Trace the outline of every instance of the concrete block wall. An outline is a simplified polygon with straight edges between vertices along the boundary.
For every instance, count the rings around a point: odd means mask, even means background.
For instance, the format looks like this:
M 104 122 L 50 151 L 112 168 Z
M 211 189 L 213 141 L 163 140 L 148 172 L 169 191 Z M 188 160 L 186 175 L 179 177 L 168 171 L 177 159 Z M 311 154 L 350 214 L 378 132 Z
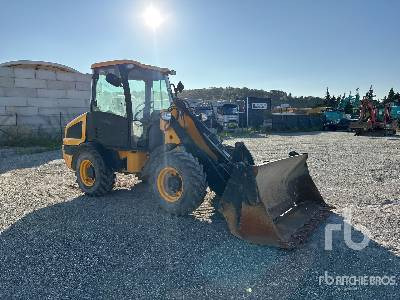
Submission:
M 11 126 L 18 126 L 27 128 L 31 128 L 35 133 L 39 129 L 43 129 L 47 132 L 52 130 L 59 131 L 61 122 L 63 127 L 68 121 L 80 114 L 88 111 L 90 102 L 91 90 L 91 75 L 77 72 L 70 72 L 53 69 L 11 67 L 3 67 L 0 67 L 0 129 L 4 130 Z

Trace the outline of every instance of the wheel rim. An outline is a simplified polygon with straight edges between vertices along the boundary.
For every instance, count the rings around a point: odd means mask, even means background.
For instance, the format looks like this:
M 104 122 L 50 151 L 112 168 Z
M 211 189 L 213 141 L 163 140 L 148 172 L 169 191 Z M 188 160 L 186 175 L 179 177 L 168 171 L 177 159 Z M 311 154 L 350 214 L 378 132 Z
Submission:
M 169 167 L 164 167 L 160 172 L 157 179 L 157 187 L 160 194 L 167 202 L 175 202 L 179 200 L 182 195 L 183 191 L 183 181 L 181 176 L 175 168 Z
M 89 187 L 93 186 L 95 182 L 95 173 L 94 168 L 90 160 L 83 160 L 80 165 L 80 177 L 83 184 Z

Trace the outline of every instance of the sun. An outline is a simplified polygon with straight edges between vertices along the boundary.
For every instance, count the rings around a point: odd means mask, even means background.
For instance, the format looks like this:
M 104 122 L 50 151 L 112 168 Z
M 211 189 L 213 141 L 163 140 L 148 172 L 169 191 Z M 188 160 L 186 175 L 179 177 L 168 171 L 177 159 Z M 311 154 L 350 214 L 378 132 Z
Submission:
M 164 17 L 163 17 L 158 9 L 152 5 L 149 5 L 145 10 L 143 14 L 144 21 L 147 26 L 154 30 L 155 30 L 160 27 L 160 26 L 164 21 Z

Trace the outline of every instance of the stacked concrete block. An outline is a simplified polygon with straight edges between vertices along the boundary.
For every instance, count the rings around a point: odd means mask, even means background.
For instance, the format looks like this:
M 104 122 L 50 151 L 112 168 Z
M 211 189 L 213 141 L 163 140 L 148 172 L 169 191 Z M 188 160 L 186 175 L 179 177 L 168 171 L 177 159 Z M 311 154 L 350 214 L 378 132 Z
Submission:
M 31 88 L 36 89 L 34 88 L 46 89 L 47 87 L 47 85 L 46 80 L 36 79 L 31 79 L 15 78 L 14 83 L 14 87 L 19 88 Z
M 34 79 L 35 77 L 35 70 L 32 68 L 13 68 L 14 70 L 14 77 L 18 78 L 27 79 Z
M 37 79 L 52 80 L 56 80 L 56 73 L 54 71 L 48 70 L 44 70 L 38 69 L 40 70 L 36 70 L 36 77 Z
M 10 77 L 0 77 L 0 87 L 6 88 L 10 88 L 14 86 L 14 79 Z
M 2 126 L 16 126 L 16 116 L 14 115 L 0 115 L 0 124 L 2 124 Z
M 18 126 L 28 128 L 30 128 L 37 133 L 40 128 L 50 131 L 53 129 L 59 132 L 60 124 L 64 126 L 67 121 L 89 110 L 91 91 L 91 74 L 84 74 L 74 71 L 67 67 L 63 70 L 62 68 L 55 68 L 50 63 L 48 67 L 42 63 L 41 65 L 23 66 L 4 66 L 0 67 L 0 129 L 4 130 L 8 127 Z

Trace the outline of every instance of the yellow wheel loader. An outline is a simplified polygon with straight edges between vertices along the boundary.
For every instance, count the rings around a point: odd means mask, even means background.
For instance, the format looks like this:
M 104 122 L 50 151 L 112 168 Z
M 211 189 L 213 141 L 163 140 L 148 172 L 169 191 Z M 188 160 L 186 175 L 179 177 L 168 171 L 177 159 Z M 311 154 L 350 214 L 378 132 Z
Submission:
M 302 241 L 327 214 L 329 209 L 323 200 L 309 174 L 306 162 L 307 154 L 292 153 L 288 158 L 256 166 L 251 154 L 243 143 L 239 142 L 234 147 L 226 146 L 193 113 L 186 102 L 176 96 L 184 89 L 181 81 L 176 85 L 169 83 L 169 75 L 176 75 L 173 70 L 146 65 L 130 60 L 119 60 L 93 64 L 92 94 L 90 111 L 76 118 L 66 125 L 63 143 L 63 156 L 67 166 L 75 171 L 79 187 L 89 196 L 101 196 L 111 191 L 115 180 L 115 172 L 134 173 L 149 185 L 150 199 L 156 200 L 165 211 L 177 215 L 188 215 L 202 203 L 208 187 L 216 193 L 216 205 L 227 221 L 230 231 L 236 236 L 254 243 L 272 245 L 285 248 L 292 248 Z

